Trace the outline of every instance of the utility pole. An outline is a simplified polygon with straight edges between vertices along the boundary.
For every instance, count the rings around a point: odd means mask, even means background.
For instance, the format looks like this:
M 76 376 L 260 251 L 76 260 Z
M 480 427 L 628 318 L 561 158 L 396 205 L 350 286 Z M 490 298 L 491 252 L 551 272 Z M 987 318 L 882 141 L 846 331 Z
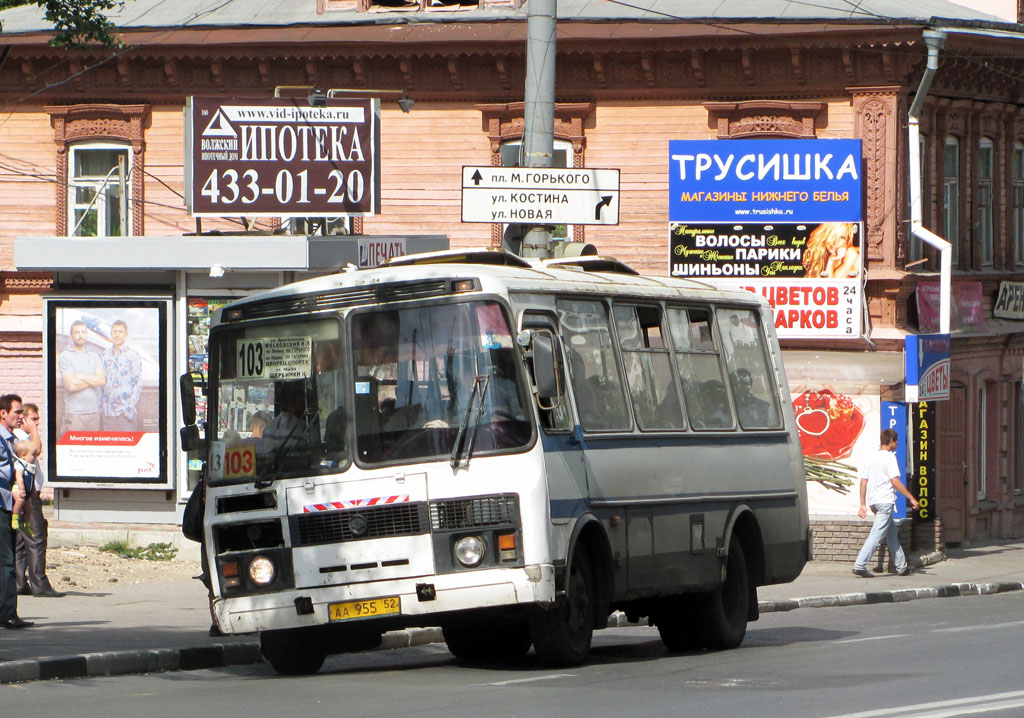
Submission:
M 522 146 L 522 164 L 527 167 L 551 168 L 554 146 L 554 116 L 557 0 L 528 0 L 524 126 Z M 529 225 L 524 227 L 522 253 L 524 257 L 551 258 L 550 227 L 543 225 Z

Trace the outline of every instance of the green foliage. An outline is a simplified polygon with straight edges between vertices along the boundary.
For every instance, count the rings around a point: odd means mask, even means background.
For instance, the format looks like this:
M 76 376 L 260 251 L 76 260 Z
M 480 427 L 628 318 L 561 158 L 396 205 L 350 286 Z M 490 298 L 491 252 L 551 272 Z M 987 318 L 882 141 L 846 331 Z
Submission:
M 119 41 L 115 38 L 116 27 L 103 12 L 123 7 L 125 0 L 0 0 L 0 10 L 25 5 L 34 4 L 44 9 L 46 19 L 54 24 L 56 35 L 50 40 L 51 45 L 73 49 L 83 49 L 91 43 L 98 43 L 106 47 L 119 47 Z
M 140 559 L 156 561 L 173 560 L 178 550 L 170 543 L 152 543 L 145 547 L 137 547 L 130 545 L 128 538 L 121 539 L 114 539 L 100 547 L 100 551 L 113 553 L 124 558 Z

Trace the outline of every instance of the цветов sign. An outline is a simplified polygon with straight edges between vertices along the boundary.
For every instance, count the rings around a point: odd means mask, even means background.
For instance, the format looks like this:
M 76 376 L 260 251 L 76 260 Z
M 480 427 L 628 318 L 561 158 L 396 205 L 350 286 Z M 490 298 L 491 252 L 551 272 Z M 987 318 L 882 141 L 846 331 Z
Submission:
M 189 211 L 196 216 L 316 216 L 371 215 L 379 212 L 379 99 L 328 100 L 326 107 L 308 107 L 304 98 L 193 98 L 186 105 L 186 200 Z
M 861 141 L 852 139 L 827 140 L 674 140 L 669 143 L 669 220 L 691 222 L 859 222 L 862 218 Z
M 862 257 L 860 250 L 863 226 L 853 222 L 831 222 L 796 224 L 724 224 L 670 223 L 670 273 L 672 277 L 694 278 L 721 286 L 743 289 L 764 295 L 772 306 L 776 330 L 780 337 L 823 338 L 854 338 L 860 336 L 862 311 L 861 292 Z

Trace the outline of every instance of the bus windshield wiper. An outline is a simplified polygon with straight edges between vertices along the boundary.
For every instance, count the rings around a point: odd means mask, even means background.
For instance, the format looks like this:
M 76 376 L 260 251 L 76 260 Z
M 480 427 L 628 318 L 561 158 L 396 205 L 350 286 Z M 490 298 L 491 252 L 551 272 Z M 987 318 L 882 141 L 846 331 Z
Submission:
M 303 425 L 308 430 L 309 426 L 318 419 L 319 413 L 319 409 L 308 419 L 297 419 L 294 425 L 281 442 L 273 451 L 269 461 L 265 464 L 263 469 L 254 482 L 254 488 L 259 489 L 268 487 L 273 484 L 273 479 L 268 477 L 272 470 L 276 474 L 285 448 L 299 427 Z M 309 451 L 308 442 L 307 443 L 307 452 Z
M 465 413 L 462 419 L 453 449 L 450 461 L 451 468 L 468 467 L 480 419 L 484 405 L 484 400 L 490 379 L 490 375 L 476 375 L 474 382 L 473 389 L 470 396 Z M 474 408 L 476 416 L 473 418 Z M 469 425 L 472 419 L 472 426 Z

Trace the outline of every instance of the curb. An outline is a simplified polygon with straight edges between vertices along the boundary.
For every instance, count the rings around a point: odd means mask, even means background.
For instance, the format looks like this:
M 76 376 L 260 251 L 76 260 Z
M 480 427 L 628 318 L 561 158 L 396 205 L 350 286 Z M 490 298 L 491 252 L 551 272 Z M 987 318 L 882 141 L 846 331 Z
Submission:
M 236 665 L 248 665 L 262 662 L 258 640 L 195 647 L 102 652 L 56 657 L 0 662 L 0 684 L 44 680 L 205 669 Z M 994 594 L 1024 590 L 1024 582 L 1001 582 L 997 583 L 959 583 L 927 588 L 844 594 L 758 602 L 760 613 L 784 612 L 802 608 L 818 608 L 902 602 L 921 599 Z M 441 628 L 424 628 L 387 632 L 377 650 L 394 649 L 443 642 Z M 639 622 L 630 622 L 622 612 L 616 612 L 609 617 L 608 628 L 640 626 Z

